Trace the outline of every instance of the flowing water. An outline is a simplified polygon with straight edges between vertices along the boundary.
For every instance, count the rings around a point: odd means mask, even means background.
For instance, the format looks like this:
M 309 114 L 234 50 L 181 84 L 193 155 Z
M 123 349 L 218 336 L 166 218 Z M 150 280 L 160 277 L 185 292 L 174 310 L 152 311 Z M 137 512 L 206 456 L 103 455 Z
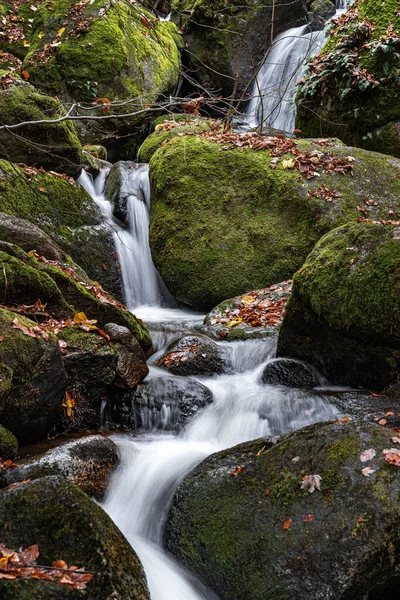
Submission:
M 239 443 L 264 436 L 276 436 L 316 422 L 336 418 L 340 413 L 321 388 L 310 391 L 261 384 L 260 378 L 265 365 L 275 357 L 275 339 L 269 338 L 227 343 L 218 342 L 227 366 L 226 374 L 196 379 L 212 393 L 213 402 L 204 408 L 179 432 L 166 433 L 172 417 L 166 398 L 162 397 L 159 415 L 146 421 L 148 430 L 134 435 L 115 436 L 121 455 L 121 464 L 112 479 L 103 506 L 128 539 L 138 554 L 145 569 L 152 600 L 218 600 L 215 595 L 167 554 L 162 547 L 162 536 L 169 505 L 177 485 L 197 464 L 212 453 Z M 176 308 L 153 264 L 149 244 L 149 224 L 150 196 L 147 165 L 135 165 L 124 184 L 129 193 L 126 197 L 129 224 L 125 227 L 113 217 L 112 208 L 104 193 L 107 168 L 94 181 L 84 172 L 79 180 L 102 211 L 105 221 L 112 229 L 121 267 L 125 300 L 129 308 L 147 323 L 152 336 L 155 353 L 148 361 L 152 365 L 163 354 L 170 343 L 188 333 L 201 331 L 204 315 Z M 310 32 L 307 26 L 287 31 L 276 38 L 269 56 L 258 77 L 257 91 L 249 105 L 248 122 L 254 126 L 262 123 L 288 131 L 293 130 L 295 84 L 303 73 L 305 60 L 319 51 L 326 35 L 322 32 Z M 150 366 L 149 379 L 167 378 L 166 372 L 154 366 Z M 187 379 L 179 377 L 180 385 L 188 384 Z M 343 8 L 344 0 L 338 0 L 337 8 Z M 258 89 L 266 97 L 260 102 Z M 165 391 L 168 387 L 161 385 L 157 389 Z M 106 405 L 101 410 L 106 415 Z
M 218 342 L 227 366 L 227 374 L 197 379 L 212 392 L 213 402 L 198 412 L 182 431 L 166 433 L 172 414 L 164 399 L 158 414 L 143 420 L 150 430 L 133 436 L 114 436 L 121 453 L 121 464 L 112 479 L 103 506 L 123 532 L 138 554 L 145 568 L 152 600 L 217 600 L 213 592 L 180 567 L 162 548 L 162 535 L 169 504 L 175 489 L 184 476 L 199 462 L 212 453 L 244 441 L 270 435 L 274 436 L 319 421 L 335 418 L 339 412 L 324 394 L 261 384 L 260 377 L 266 363 L 274 359 L 276 341 L 272 338 L 234 342 Z M 188 332 L 192 333 L 201 330 L 204 315 L 167 306 L 161 306 L 162 291 L 148 245 L 148 226 L 150 202 L 146 164 L 132 170 L 127 206 L 129 225 L 125 228 L 112 216 L 112 208 L 104 194 L 104 183 L 108 173 L 104 169 L 94 182 L 87 174 L 81 174 L 80 181 L 102 211 L 106 222 L 113 228 L 115 242 L 121 265 L 126 302 L 133 311 L 147 322 L 152 335 L 155 353 L 148 361 L 152 365 L 171 342 Z M 168 377 L 164 371 L 151 365 L 149 378 L 159 379 Z M 178 378 L 180 383 L 185 385 L 185 378 Z M 105 416 L 107 407 L 103 406 L 102 411 Z
M 268 127 L 292 133 L 294 129 L 296 113 L 295 100 L 298 82 L 303 76 L 306 70 L 308 60 L 320 52 L 327 38 L 327 30 L 310 31 L 310 25 L 303 26 L 290 29 L 280 34 L 274 39 L 265 61 L 259 71 L 253 87 L 252 94 L 246 110 L 245 121 L 248 127 L 254 128 L 261 127 Z M 346 7 L 346 0 L 336 0 L 337 16 Z

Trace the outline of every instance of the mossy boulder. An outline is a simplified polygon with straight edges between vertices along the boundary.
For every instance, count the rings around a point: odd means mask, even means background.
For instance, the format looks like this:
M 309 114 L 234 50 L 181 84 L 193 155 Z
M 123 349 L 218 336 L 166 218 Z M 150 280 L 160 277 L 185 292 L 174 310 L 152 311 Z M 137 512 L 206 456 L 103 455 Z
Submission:
M 15 482 L 38 479 L 47 476 L 58 476 L 75 484 L 87 494 L 94 497 L 98 500 L 102 500 L 112 473 L 119 463 L 119 454 L 117 446 L 111 439 L 98 435 L 84 438 L 60 445 L 40 456 L 36 456 L 19 462 L 17 467 L 4 470 L 0 473 L 0 487 L 6 487 Z
M 58 340 L 53 334 L 49 333 L 47 341 L 42 337 L 30 337 L 21 330 L 12 326 L 12 321 L 17 317 L 20 324 L 27 327 L 34 327 L 36 323 L 24 317 L 7 310 L 0 309 L 0 334 L 3 339 L 0 345 L 0 354 L 1 368 L 0 379 L 1 383 L 0 392 L 0 422 L 15 435 L 20 443 L 28 443 L 38 440 L 47 433 L 61 408 L 66 388 L 66 376 L 62 361 Z
M 179 36 L 178 29 L 173 23 L 161 22 L 149 11 L 120 1 L 109 4 L 106 0 L 99 0 L 83 5 L 79 2 L 47 1 L 37 3 L 38 10 L 28 15 L 34 22 L 29 23 L 23 7 L 17 9 L 18 18 L 23 18 L 25 38 L 31 44 L 27 50 L 20 41 L 18 50 L 23 58 L 23 67 L 30 75 L 30 82 L 43 93 L 56 95 L 66 103 L 76 102 L 93 103 L 92 116 L 101 116 L 109 110 L 102 107 L 113 101 L 132 101 L 116 107 L 115 114 L 124 115 L 141 110 L 164 94 L 172 93 L 178 83 L 180 68 L 180 51 L 177 45 Z M 135 131 L 142 126 L 145 113 L 141 113 L 136 120 L 132 117 L 102 120 L 102 133 L 96 123 L 79 121 L 78 130 L 80 137 L 87 143 L 99 143 L 102 139 L 105 146 L 119 145 L 121 154 L 123 151 L 121 141 L 117 143 L 107 133 Z M 84 110 L 76 109 L 82 115 L 88 115 L 87 104 Z M 132 141 L 128 140 L 127 152 Z
M 150 226 L 150 242 L 154 262 L 170 292 L 180 301 L 195 308 L 209 310 L 228 297 L 232 297 L 288 279 L 298 270 L 320 237 L 328 231 L 344 223 L 356 220 L 361 214 L 372 219 L 391 219 L 400 212 L 399 161 L 379 154 L 345 146 L 334 140 L 303 140 L 296 143 L 297 150 L 342 159 L 352 156 L 354 177 L 336 172 L 326 173 L 319 169 L 320 178 L 305 179 L 296 168 L 285 168 L 284 160 L 292 160 L 293 156 L 283 156 L 275 169 L 269 150 L 256 150 L 244 148 L 226 149 L 227 142 L 214 143 L 200 136 L 183 136 L 171 140 L 154 154 L 150 162 L 150 176 L 152 199 Z M 322 185 L 339 195 L 334 198 L 324 198 Z
M 0 130 L 0 158 L 9 160 L 15 163 L 21 163 L 69 174 L 74 176 L 78 175 L 83 163 L 81 145 L 76 135 L 75 128 L 71 122 L 66 121 L 56 124 L 31 125 L 13 130 Z M 12 125 L 23 122 L 42 121 L 56 119 L 64 115 L 64 110 L 58 100 L 39 93 L 28 82 L 21 85 L 13 85 L 0 90 L 0 112 L 3 124 Z
M 100 211 L 86 191 L 74 180 L 51 172 L 42 172 L 30 167 L 23 168 L 4 160 L 0 160 L 0 210 L 10 215 L 28 220 L 42 229 L 95 280 L 100 282 L 112 293 L 118 297 L 122 296 L 120 277 L 113 255 L 115 251 L 114 247 L 113 232 L 105 225 Z M 13 238 L 13 243 L 18 243 L 17 239 Z M 33 246 L 27 250 L 37 249 Z
M 392 567 L 399 559 L 400 470 L 385 460 L 384 450 L 392 446 L 392 432 L 376 425 L 358 422 L 315 424 L 284 437 L 272 448 L 270 440 L 263 438 L 214 454 L 205 460 L 186 477 L 175 493 L 168 516 L 165 537 L 167 547 L 182 564 L 200 577 L 224 600 L 262 600 L 266 598 L 306 600 L 311 597 L 336 599 L 351 598 L 395 598 L 399 588 L 399 575 Z M 360 453 L 373 447 L 377 454 L 367 462 L 361 462 Z M 320 476 L 320 488 L 311 493 L 312 476 Z M 372 472 L 367 476 L 361 471 L 368 465 Z M 237 467 L 244 468 L 237 476 L 231 476 Z
M 330 0 L 312 0 L 309 11 L 310 17 L 313 18 L 320 17 L 326 20 L 333 16 L 336 12 L 336 8 L 335 3 Z
M 0 292 L 5 301 L 10 305 L 32 305 L 38 300 L 45 304 L 47 312 L 58 318 L 73 317 L 74 313 L 84 312 L 89 319 L 95 319 L 98 325 L 103 328 L 106 324 L 111 322 L 127 327 L 139 342 L 146 352 L 151 346 L 151 338 L 144 324 L 131 313 L 100 288 L 77 266 L 60 263 L 44 262 L 37 260 L 35 256 L 28 255 L 15 245 L 0 252 Z
M 4 460 L 13 460 L 16 458 L 18 449 L 18 442 L 15 436 L 7 429 L 0 424 L 0 457 Z
M 335 135 L 348 144 L 355 145 L 400 157 L 400 118 L 399 59 L 400 39 L 396 33 L 400 27 L 400 17 L 397 0 L 388 0 L 383 4 L 378 4 L 373 0 L 357 0 L 339 23 L 335 25 L 321 55 L 313 63 L 297 97 L 297 114 L 296 125 L 305 136 L 324 135 Z
M 251 89 L 251 83 L 255 72 L 254 68 L 264 57 L 270 45 L 271 38 L 289 28 L 306 23 L 308 19 L 304 2 L 297 0 L 289 4 L 276 4 L 271 0 L 253 2 L 249 0 L 233 0 L 227 4 L 224 0 L 173 0 L 172 7 L 178 14 L 185 31 L 185 39 L 188 44 L 188 59 L 201 83 L 227 97 L 236 89 L 235 99 Z
M 294 278 L 293 290 L 281 328 L 278 343 L 278 355 L 303 359 L 319 366 L 333 383 L 365 387 L 379 390 L 396 381 L 400 371 L 400 227 L 395 225 L 383 225 L 379 223 L 346 224 L 324 236 L 316 246 Z
M 77 565 L 95 573 L 95 577 L 78 596 L 89 600 L 105 600 L 112 597 L 130 600 L 149 600 L 145 575 L 138 558 L 130 545 L 109 517 L 102 509 L 74 484 L 57 477 L 49 476 L 24 484 L 9 492 L 5 491 L 0 493 L 0 537 L 9 548 L 25 548 L 38 543 L 40 553 L 37 564 L 51 565 L 53 561 L 62 559 L 69 565 Z M 3 584 L 9 593 L 9 583 L 0 581 L 0 594 L 3 598 Z M 39 587 L 42 598 L 51 598 L 52 586 L 48 595 Z M 12 596 L 17 600 L 25 598 L 22 590 L 20 596 Z

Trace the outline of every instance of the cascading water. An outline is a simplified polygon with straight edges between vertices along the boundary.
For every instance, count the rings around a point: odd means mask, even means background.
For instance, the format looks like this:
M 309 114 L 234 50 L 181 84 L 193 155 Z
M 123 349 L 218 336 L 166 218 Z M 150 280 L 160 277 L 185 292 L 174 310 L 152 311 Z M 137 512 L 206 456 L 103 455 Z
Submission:
M 226 374 L 207 378 L 198 378 L 198 382 L 212 392 L 213 402 L 199 412 L 179 434 L 162 432 L 171 416 L 163 396 L 159 415 L 149 413 L 147 421 L 142 419 L 151 431 L 132 437 L 127 435 L 114 437 L 121 451 L 121 464 L 112 479 L 103 505 L 137 552 L 145 569 L 152 600 L 218 600 L 213 592 L 180 567 L 162 548 L 162 536 L 168 509 L 174 490 L 187 473 L 209 454 L 245 441 L 268 435 L 276 436 L 316 422 L 337 418 L 341 413 L 322 390 L 305 391 L 261 384 L 260 378 L 264 367 L 275 355 L 274 339 L 255 339 L 239 342 L 218 342 L 228 368 Z M 95 182 L 84 172 L 79 180 L 103 212 L 105 220 L 113 229 L 116 248 L 119 256 L 127 304 L 149 324 L 156 352 L 149 362 L 154 365 L 155 358 L 163 354 L 169 343 L 186 332 L 201 329 L 203 316 L 174 308 L 162 308 L 163 287 L 151 258 L 148 233 L 150 200 L 147 165 L 137 165 L 130 177 L 127 203 L 129 227 L 125 228 L 113 218 L 111 204 L 104 198 L 104 184 L 108 171 L 103 169 Z M 256 93 L 251 103 L 248 117 L 253 126 L 261 122 L 288 131 L 294 127 L 294 98 L 296 82 L 303 72 L 305 59 L 318 51 L 323 40 L 321 32 L 310 33 L 304 26 L 277 36 L 267 63 L 259 75 L 258 87 L 267 93 L 267 102 L 262 105 Z M 165 372 L 152 365 L 150 378 L 167 377 Z M 343 8 L 344 0 L 338 0 L 338 8 Z M 165 391 L 168 387 L 160 385 L 157 389 Z M 188 379 L 178 378 L 183 384 Z
M 294 129 L 296 113 L 295 100 L 298 82 L 305 73 L 308 60 L 320 52 L 328 35 L 325 30 L 311 31 L 309 24 L 303 26 L 290 29 L 280 34 L 274 39 L 266 59 L 259 72 L 253 87 L 252 96 L 246 109 L 245 120 L 248 127 L 255 128 L 260 126 L 272 128 L 292 133 Z M 346 0 L 336 0 L 337 11 L 342 11 L 346 5 Z

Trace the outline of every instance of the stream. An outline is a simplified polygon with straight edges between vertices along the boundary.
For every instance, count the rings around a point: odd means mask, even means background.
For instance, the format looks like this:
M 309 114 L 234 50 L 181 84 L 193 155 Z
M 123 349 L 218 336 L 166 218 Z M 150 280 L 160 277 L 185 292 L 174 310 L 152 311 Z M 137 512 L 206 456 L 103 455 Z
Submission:
M 147 421 L 157 426 L 141 433 L 113 436 L 121 455 L 121 462 L 110 483 L 103 506 L 137 552 L 145 570 L 152 600 L 218 600 L 213 592 L 180 566 L 162 547 L 162 537 L 168 510 L 174 491 L 186 474 L 211 453 L 263 436 L 275 436 L 321 421 L 335 419 L 341 412 L 324 392 L 326 383 L 320 378 L 321 387 L 312 392 L 260 384 L 260 376 L 267 362 L 275 359 L 276 339 L 268 338 L 234 342 L 219 342 L 229 373 L 211 377 L 195 378 L 212 392 L 213 402 L 198 412 L 181 432 L 168 431 L 169 412 L 164 405 L 158 419 Z M 170 343 L 186 334 L 201 331 L 204 315 L 176 308 L 152 261 L 149 243 L 150 188 L 148 176 L 148 165 L 138 164 L 125 172 L 124 190 L 129 189 L 127 200 L 128 226 L 124 227 L 112 216 L 112 207 L 105 197 L 104 192 L 108 169 L 104 169 L 94 182 L 84 171 L 79 180 L 99 207 L 105 220 L 113 229 L 115 245 L 119 258 L 126 302 L 129 309 L 146 322 L 153 339 L 155 354 L 149 359 L 150 371 L 149 378 L 164 378 L 166 372 L 154 366 L 156 359 L 163 354 Z M 247 116 L 248 124 L 256 126 L 263 120 L 269 125 L 292 131 L 294 124 L 293 100 L 295 93 L 295 84 L 304 69 L 304 60 L 318 51 L 325 36 L 324 32 L 309 33 L 304 26 L 277 36 L 268 61 L 260 71 L 258 85 L 261 89 L 268 85 L 271 91 L 263 105 L 255 95 L 249 105 Z M 281 81 L 286 82 L 282 94 Z M 343 0 L 336 7 L 343 9 Z

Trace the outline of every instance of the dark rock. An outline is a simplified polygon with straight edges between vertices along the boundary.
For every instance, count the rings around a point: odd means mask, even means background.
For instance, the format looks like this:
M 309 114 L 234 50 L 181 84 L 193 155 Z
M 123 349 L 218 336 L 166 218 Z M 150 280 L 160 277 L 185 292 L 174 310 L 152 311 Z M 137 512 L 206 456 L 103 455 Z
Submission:
M 47 433 L 60 411 L 66 388 L 67 380 L 57 338 L 52 334 L 48 333 L 48 340 L 28 336 L 22 331 L 13 327 L 11 323 L 17 317 L 22 326 L 34 327 L 36 323 L 22 316 L 1 308 L 0 313 L 0 335 L 4 338 L 0 344 L 0 359 L 1 363 L 0 376 L 0 420 L 3 425 L 12 431 L 20 443 L 28 443 L 38 440 Z
M 210 456 L 190 473 L 176 491 L 168 517 L 165 536 L 167 548 L 187 568 L 199 576 L 224 600 L 264 600 L 270 598 L 305 600 L 311 598 L 336 600 L 359 598 L 394 599 L 398 593 L 400 575 L 391 567 L 399 561 L 400 535 L 398 526 L 400 479 L 400 469 L 385 462 L 384 448 L 392 448 L 392 432 L 374 424 L 351 422 L 346 423 L 335 422 L 312 425 L 282 438 L 278 444 L 257 455 L 266 443 L 264 439 L 249 442 Z M 311 493 L 303 488 L 305 476 L 320 475 L 320 488 Z M 371 448 L 376 449 L 376 456 L 367 462 L 361 462 L 360 453 Z M 237 466 L 245 467 L 237 477 L 229 476 Z M 367 465 L 375 472 L 366 477 L 361 471 Z M 290 518 L 289 529 L 283 528 Z
M 67 262 L 67 258 L 65 254 L 50 237 L 35 225 L 25 219 L 18 218 L 4 213 L 0 213 L 0 237 L 2 241 L 17 245 L 26 252 L 34 250 L 40 255 L 49 260 L 54 260 L 60 262 Z
M 25 548 L 38 543 L 40 553 L 37 564 L 51 565 L 54 560 L 62 559 L 69 565 L 77 565 L 95 573 L 93 580 L 87 584 L 87 589 L 78 596 L 88 600 L 108 600 L 112 597 L 127 600 L 149 600 L 145 575 L 138 558 L 130 545 L 106 513 L 80 489 L 70 482 L 52 476 L 42 478 L 20 486 L 9 492 L 5 491 L 0 493 L 0 539 L 10 548 Z M 22 585 L 20 596 L 14 596 L 14 600 L 27 599 L 26 590 Z M 55 586 L 50 586 L 51 592 L 47 596 L 43 591 L 43 584 L 39 589 L 43 598 L 50 598 Z M 0 580 L 0 596 L 3 597 L 2 588 L 4 582 Z M 4 584 L 6 590 L 10 590 L 8 582 Z
M 226 364 L 221 351 L 217 344 L 205 336 L 191 336 L 187 335 L 178 341 L 171 344 L 167 350 L 166 354 L 155 363 L 158 367 L 162 368 L 175 375 L 186 376 L 210 376 L 223 373 L 226 369 Z
M 270 385 L 282 385 L 293 388 L 312 388 L 317 387 L 320 383 L 317 375 L 315 371 L 311 366 L 293 359 L 279 358 L 268 363 L 264 369 L 261 378 L 262 383 Z
M 2 600 L 32 600 L 33 598 L 36 600 L 78 600 L 87 597 L 86 594 L 82 596 L 82 592 L 54 582 L 46 581 L 42 581 L 35 579 L 27 578 L 25 579 L 18 579 L 10 581 L 4 580 L 0 581 L 0 590 Z
M 128 218 L 127 203 L 130 196 L 134 195 L 145 202 L 149 194 L 149 190 L 146 185 L 146 182 L 137 177 L 137 171 L 147 171 L 147 165 L 138 164 L 131 161 L 120 161 L 112 166 L 106 181 L 105 194 L 113 208 L 113 215 L 124 225 L 128 225 Z
M 0 424 L 0 458 L 4 460 L 8 460 L 9 459 L 13 460 L 16 458 L 18 450 L 18 442 L 15 436 L 9 431 L 4 427 Z
M 105 325 L 105 332 L 110 336 L 118 355 L 116 377 L 113 384 L 123 388 L 130 388 L 134 387 L 142 381 L 147 375 L 149 371 L 146 361 L 146 357 L 139 343 L 128 328 L 112 323 Z
M 74 411 L 74 418 L 70 419 L 65 414 L 60 418 L 56 426 L 56 433 L 76 431 L 83 431 L 101 428 L 101 404 L 108 399 L 117 371 L 118 354 L 114 345 L 95 332 L 85 332 L 75 327 L 67 327 L 59 334 L 59 338 L 67 343 L 67 354 L 63 357 L 65 369 L 68 377 L 68 391 L 73 394 L 75 404 Z
M 212 402 L 213 397 L 211 392 L 207 387 L 196 381 L 190 379 L 170 376 L 157 377 L 153 376 L 145 381 L 133 391 L 118 394 L 114 396 L 108 406 L 108 415 L 112 424 L 130 430 L 142 429 L 149 430 L 155 429 L 180 430 L 195 417 L 198 412 Z
M 119 454 L 116 444 L 110 439 L 99 435 L 80 439 L 59 446 L 38 457 L 34 457 L 18 463 L 17 467 L 0 472 L 0 487 L 6 487 L 15 482 L 23 481 L 28 479 L 32 480 L 47 476 L 58 476 L 75 484 L 87 494 L 94 497 L 98 500 L 102 500 L 112 472 L 119 463 Z
M 330 0 L 312 0 L 309 12 L 311 18 L 315 20 L 318 17 L 322 18 L 322 21 L 327 20 L 333 16 L 336 12 L 336 8 L 335 3 Z
M 324 372 L 333 384 L 364 387 L 374 390 L 379 390 L 396 383 L 400 369 L 400 227 L 375 223 L 359 223 L 344 226 L 333 231 L 322 238 L 295 276 L 293 290 L 281 328 L 278 343 L 278 356 L 288 356 L 309 362 Z

